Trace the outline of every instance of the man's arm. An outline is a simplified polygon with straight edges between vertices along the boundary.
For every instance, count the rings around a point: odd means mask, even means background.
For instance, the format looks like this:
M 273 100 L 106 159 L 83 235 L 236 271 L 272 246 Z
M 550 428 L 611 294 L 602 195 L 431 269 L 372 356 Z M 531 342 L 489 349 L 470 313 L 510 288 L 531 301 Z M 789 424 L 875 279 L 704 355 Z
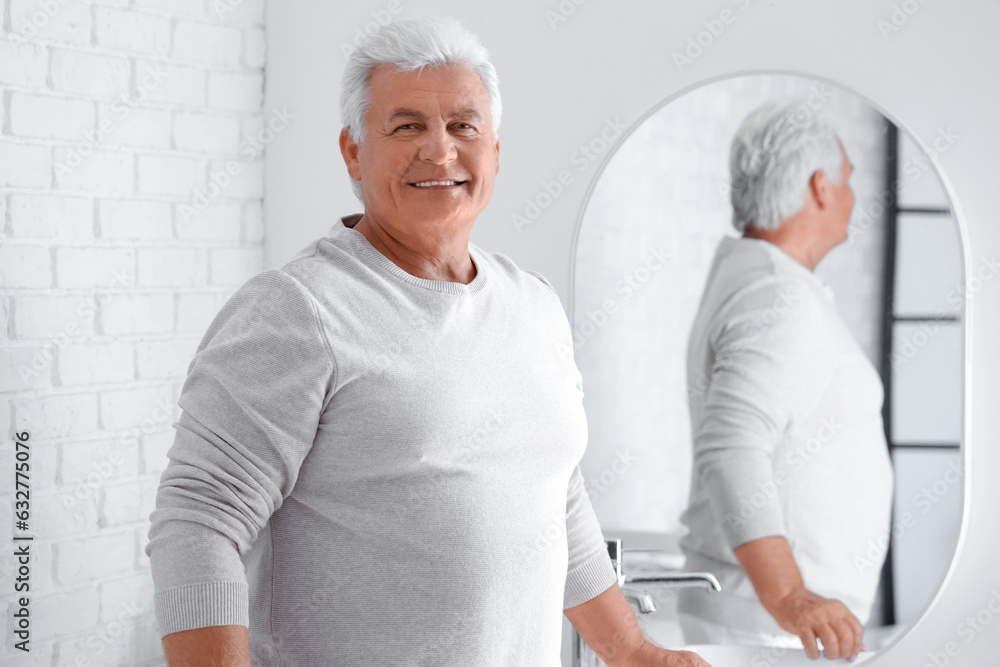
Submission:
M 822 597 L 806 589 L 786 539 L 782 536 L 770 536 L 751 541 L 737 547 L 734 552 L 751 581 L 762 604 L 782 628 L 799 636 L 810 659 L 818 659 L 817 637 L 822 641 L 826 658 L 850 658 L 862 650 L 863 627 L 842 602 Z
M 181 665 L 186 665 L 185 637 L 218 638 L 219 630 L 187 635 L 188 631 L 214 627 L 249 626 L 249 586 L 242 558 L 257 540 L 258 534 L 294 487 L 301 464 L 312 447 L 318 423 L 335 378 L 332 356 L 309 293 L 290 275 L 280 270 L 269 270 L 250 279 L 230 299 L 210 325 L 191 364 L 178 402 L 183 411 L 174 425 L 177 431 L 158 489 L 146 547 L 154 585 L 154 604 L 160 637 L 178 634 L 170 640 Z M 192 653 L 231 656 L 247 651 L 227 643 L 213 650 L 200 641 Z
M 860 651 L 861 631 L 859 622 L 841 602 L 821 597 L 805 588 L 787 541 L 782 494 L 777 491 L 782 480 L 775 477 L 773 457 L 776 446 L 796 416 L 813 411 L 827 389 L 833 368 L 827 352 L 831 343 L 823 327 L 820 306 L 808 289 L 788 282 L 771 284 L 744 295 L 740 312 L 729 313 L 727 325 L 713 342 L 717 359 L 710 384 L 706 390 L 702 419 L 695 430 L 694 465 L 698 480 L 708 488 L 711 505 L 726 537 L 764 606 L 781 627 L 799 636 L 810 658 L 818 656 L 816 637 L 823 641 L 826 657 L 848 657 Z M 764 503 L 755 503 L 749 516 L 744 510 L 748 498 L 764 495 Z M 788 303 L 779 311 L 773 305 L 783 301 Z M 775 489 L 773 493 L 759 494 L 759 489 Z
M 792 423 L 815 410 L 829 386 L 834 368 L 829 355 L 830 337 L 823 327 L 824 307 L 809 288 L 791 279 L 763 284 L 743 294 L 724 316 L 725 323 L 711 341 L 714 357 L 709 384 L 704 391 L 701 413 L 697 423 L 692 423 L 694 476 L 697 483 L 705 488 L 720 528 L 731 548 L 763 537 L 786 534 L 782 486 L 787 480 L 775 479 L 775 451 Z M 779 313 L 773 306 L 783 299 L 788 302 Z M 754 498 L 750 512 L 745 508 L 749 498 Z
M 163 637 L 162 641 L 167 662 L 170 667 L 252 667 L 249 655 L 248 629 L 240 625 L 227 625 L 206 627 L 169 634 Z
M 672 651 L 661 648 L 645 638 L 631 609 L 619 586 L 615 584 L 599 595 L 581 604 L 564 610 L 566 616 L 584 640 L 609 667 L 710 667 L 697 654 L 685 651 Z
M 599 523 L 588 498 L 579 464 L 570 476 L 567 492 L 567 509 L 566 528 L 569 559 L 564 600 L 564 613 L 587 644 L 592 647 L 606 664 L 612 667 L 708 667 L 706 663 L 693 653 L 668 651 L 647 640 L 643 635 L 636 619 L 618 584 Z

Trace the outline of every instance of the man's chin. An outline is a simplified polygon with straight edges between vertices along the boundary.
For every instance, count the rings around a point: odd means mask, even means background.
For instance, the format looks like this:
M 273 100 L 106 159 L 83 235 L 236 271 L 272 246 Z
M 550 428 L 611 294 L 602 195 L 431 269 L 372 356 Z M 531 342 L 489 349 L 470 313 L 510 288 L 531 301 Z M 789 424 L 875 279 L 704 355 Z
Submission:
M 458 228 L 471 225 L 480 212 L 467 205 L 457 206 L 452 202 L 442 202 L 438 205 L 433 205 L 425 202 L 424 205 L 412 207 L 406 216 L 409 224 L 418 227 L 441 227 Z

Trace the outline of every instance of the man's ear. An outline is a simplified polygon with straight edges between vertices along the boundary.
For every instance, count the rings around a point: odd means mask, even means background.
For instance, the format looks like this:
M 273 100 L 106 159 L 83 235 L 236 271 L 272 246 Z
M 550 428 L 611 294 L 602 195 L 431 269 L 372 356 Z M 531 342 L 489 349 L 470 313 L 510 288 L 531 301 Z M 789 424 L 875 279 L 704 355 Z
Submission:
M 809 194 L 819 209 L 825 209 L 829 204 L 829 199 L 831 195 L 831 189 L 829 180 L 823 170 L 819 169 L 812 173 L 809 183 Z
M 349 128 L 346 127 L 341 130 L 339 141 L 341 152 L 349 173 L 352 179 L 359 181 L 361 180 L 360 165 L 358 158 L 359 145 L 353 139 L 350 135 Z
M 500 147 L 500 143 L 498 138 L 495 144 L 496 162 L 496 173 L 498 173 L 500 168 L 499 155 Z

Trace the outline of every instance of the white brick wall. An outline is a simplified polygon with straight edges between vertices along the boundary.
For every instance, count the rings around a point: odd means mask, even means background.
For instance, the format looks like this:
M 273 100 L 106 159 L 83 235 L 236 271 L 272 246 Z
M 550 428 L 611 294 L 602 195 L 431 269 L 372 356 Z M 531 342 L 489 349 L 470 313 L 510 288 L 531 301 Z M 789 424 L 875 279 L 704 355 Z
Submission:
M 238 66 L 242 48 L 242 35 L 241 30 L 223 26 L 182 20 L 177 22 L 174 33 L 172 55 L 178 59 L 205 62 L 226 66 Z
M 199 239 L 230 240 L 238 240 L 242 234 L 247 241 L 258 240 L 255 227 L 242 232 L 242 207 L 237 204 L 213 204 L 205 207 L 201 214 L 187 219 L 178 213 L 175 217 L 175 232 L 178 238 L 195 240 Z M 252 206 L 248 208 L 256 211 L 259 219 L 259 209 Z
M 48 147 L 0 143 L 0 186 L 28 187 L 45 188 L 49 186 L 52 180 L 52 166 L 51 151 Z
M 239 155 L 240 142 L 263 126 L 264 1 L 160 0 L 0 0 L 0 285 L 0 460 L 12 460 L 12 432 L 29 430 L 32 450 L 32 652 L 27 659 L 13 648 L 9 631 L 0 647 L 0 665 L 163 665 L 162 652 L 152 612 L 152 584 L 144 549 L 156 488 L 173 440 L 177 398 L 193 353 L 213 316 L 236 287 L 263 267 L 262 160 Z M 8 480 L 0 485 L 0 543 L 10 543 L 13 515 L 12 487 Z M 12 549 L 0 553 L 0 613 L 11 607 Z M 211 184 L 211 174 L 236 160 L 240 172 L 221 187 Z
M 29 43 L 21 43 L 17 44 L 4 40 L 0 40 L 0 79 L 5 85 L 24 86 L 34 90 L 44 88 L 48 62 L 48 52 L 44 47 Z
M 12 296 L 14 315 L 12 327 L 27 339 L 45 339 L 61 329 L 64 323 L 76 321 L 77 325 L 74 334 L 82 336 L 92 336 L 95 331 L 93 323 L 96 315 L 96 299 L 86 293 L 67 296 L 38 295 Z
M 108 130 L 103 132 L 103 140 L 106 145 L 135 147 L 140 148 L 169 149 L 171 145 L 172 114 L 169 110 L 133 108 L 117 103 L 98 103 L 98 124 L 111 123 Z
M 95 474 L 104 479 L 115 479 L 123 477 L 135 477 L 139 472 L 139 442 L 137 438 L 131 438 L 95 440 L 87 442 L 67 443 L 61 446 L 62 466 L 60 472 L 60 483 L 67 485 L 75 485 L 79 483 L 86 483 L 87 477 Z
M 153 195 L 185 195 L 191 192 L 204 181 L 205 164 L 203 160 L 197 158 L 154 155 L 143 155 L 138 158 L 138 189 L 141 193 Z
M 192 337 L 150 341 L 138 343 L 136 349 L 136 366 L 138 377 L 145 379 L 158 378 L 175 378 L 181 380 L 189 362 L 192 358 L 200 340 L 200 335 Z
M 149 67 L 155 67 L 163 76 L 162 82 L 148 92 L 146 99 L 150 102 L 161 102 L 167 105 L 201 107 L 206 99 L 205 89 L 207 77 L 207 69 L 188 66 L 156 63 L 144 60 L 136 62 L 136 66 L 142 71 L 146 71 Z
M 174 121 L 174 140 L 176 147 L 197 152 L 220 153 L 232 153 L 236 151 L 239 143 L 240 133 L 240 126 L 237 118 L 225 115 L 185 114 L 176 114 Z
M 165 56 L 170 49 L 170 21 L 168 17 L 153 15 L 107 7 L 96 7 L 95 28 L 97 43 L 103 47 L 137 52 L 154 53 Z
M 129 60 L 122 57 L 92 54 L 87 52 L 65 49 L 52 49 L 49 76 L 55 90 L 102 98 L 116 98 L 128 92 L 130 65 Z
M 28 193 L 30 194 L 11 194 L 9 201 L 9 232 L 11 236 L 23 238 L 40 237 L 48 238 L 57 237 L 80 239 L 91 238 L 94 234 L 92 209 L 88 199 L 79 197 L 53 196 L 46 194 Z
M 54 249 L 55 259 L 55 269 L 57 285 L 64 288 L 105 288 L 112 284 L 117 276 L 127 276 L 120 280 L 125 283 L 128 275 L 134 274 L 135 250 L 129 247 L 117 248 L 95 246 L 58 247 Z
M 213 108 L 234 111 L 252 112 L 260 106 L 259 100 L 262 94 L 263 84 L 263 74 L 220 71 L 209 72 L 208 83 L 208 94 L 209 106 Z
M 167 334 L 175 331 L 174 296 L 170 291 L 160 294 L 152 294 L 144 293 L 119 295 L 102 306 L 102 333 L 113 336 L 138 333 L 158 333 Z
M 6 287 L 46 288 L 52 284 L 52 276 L 49 249 L 43 246 L 26 244 L 12 245 L 6 245 L 0 246 L 0 286 Z
M 203 252 L 194 248 L 172 247 L 162 247 L 158 248 L 140 248 L 138 260 L 138 284 L 145 287 L 159 287 L 163 286 L 188 287 L 204 284 Z
M 58 359 L 58 376 L 64 386 L 86 385 L 127 382 L 135 378 L 134 352 L 132 342 L 95 343 L 86 341 L 81 343 L 67 344 L 60 352 Z
M 172 238 L 172 212 L 170 203 L 161 201 L 127 200 L 101 200 L 98 205 L 98 216 L 100 223 L 100 234 L 102 238 L 115 239 L 125 239 L 166 240 Z
M 12 32 L 33 41 L 37 39 L 60 43 L 67 43 L 85 46 L 90 43 L 91 23 L 91 13 L 86 5 L 76 2 L 39 2 L 35 0 L 10 0 L 10 15 Z
M 13 93 L 9 105 L 9 119 L 11 135 L 16 136 L 74 140 L 78 139 L 94 126 L 94 104 L 88 101 L 78 100 L 49 96 L 41 96 Z
M 55 146 L 54 151 L 54 163 L 53 168 L 56 188 L 65 191 L 85 191 L 126 195 L 133 190 L 134 179 L 132 154 L 127 152 L 102 150 L 95 149 L 86 154 L 77 147 Z

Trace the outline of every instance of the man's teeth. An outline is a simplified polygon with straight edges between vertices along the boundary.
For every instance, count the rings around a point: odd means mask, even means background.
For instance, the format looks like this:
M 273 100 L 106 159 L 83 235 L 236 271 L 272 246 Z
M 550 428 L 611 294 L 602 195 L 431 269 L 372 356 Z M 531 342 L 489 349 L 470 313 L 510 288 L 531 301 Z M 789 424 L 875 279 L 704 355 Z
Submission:
M 413 184 L 418 187 L 442 186 L 446 186 L 455 185 L 459 183 L 458 181 L 429 181 L 425 182 L 421 182 Z

